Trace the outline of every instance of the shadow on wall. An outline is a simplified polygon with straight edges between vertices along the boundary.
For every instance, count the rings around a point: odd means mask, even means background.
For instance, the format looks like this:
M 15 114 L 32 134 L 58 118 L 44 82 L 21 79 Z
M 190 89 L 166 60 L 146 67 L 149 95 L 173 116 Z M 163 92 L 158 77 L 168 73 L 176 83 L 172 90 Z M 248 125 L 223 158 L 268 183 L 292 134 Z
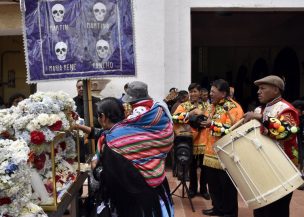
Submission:
M 299 60 L 297 54 L 292 48 L 286 47 L 281 50 L 274 61 L 274 65 L 273 68 L 272 73 L 281 77 L 284 79 L 286 84 L 284 94 L 285 98 L 289 101 L 294 101 L 294 100 L 299 98 L 300 83 L 300 71 Z

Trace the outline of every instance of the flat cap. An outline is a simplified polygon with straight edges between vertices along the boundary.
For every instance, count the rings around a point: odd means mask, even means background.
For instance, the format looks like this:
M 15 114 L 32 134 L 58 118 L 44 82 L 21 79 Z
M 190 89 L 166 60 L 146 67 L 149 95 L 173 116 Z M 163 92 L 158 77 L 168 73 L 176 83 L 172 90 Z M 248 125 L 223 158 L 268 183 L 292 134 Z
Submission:
M 269 84 L 273 85 L 277 87 L 281 90 L 283 91 L 285 87 L 285 85 L 283 79 L 282 79 L 278 76 L 274 75 L 270 75 L 268 76 L 267 76 L 261 79 L 254 81 L 254 84 L 258 86 L 258 85 L 263 84 Z

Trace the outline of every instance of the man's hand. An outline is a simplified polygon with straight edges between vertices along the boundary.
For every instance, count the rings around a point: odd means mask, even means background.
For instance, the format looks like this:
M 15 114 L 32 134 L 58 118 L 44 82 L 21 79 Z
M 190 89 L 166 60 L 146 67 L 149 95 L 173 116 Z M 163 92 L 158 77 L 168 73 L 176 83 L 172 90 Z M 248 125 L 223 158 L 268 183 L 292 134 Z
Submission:
M 252 112 L 248 112 L 244 114 L 244 123 L 245 123 L 253 119 L 255 119 L 259 121 L 263 120 L 262 119 L 262 114 L 257 113 L 250 111 Z
M 194 109 L 189 112 L 189 116 L 194 115 L 199 115 L 203 114 L 203 111 L 197 108 Z
M 96 168 L 98 161 L 97 159 L 93 160 L 91 162 L 91 169 L 94 170 Z
M 209 119 L 206 121 L 204 121 L 200 122 L 200 126 L 204 128 L 206 128 L 210 127 L 211 123 L 211 120 Z

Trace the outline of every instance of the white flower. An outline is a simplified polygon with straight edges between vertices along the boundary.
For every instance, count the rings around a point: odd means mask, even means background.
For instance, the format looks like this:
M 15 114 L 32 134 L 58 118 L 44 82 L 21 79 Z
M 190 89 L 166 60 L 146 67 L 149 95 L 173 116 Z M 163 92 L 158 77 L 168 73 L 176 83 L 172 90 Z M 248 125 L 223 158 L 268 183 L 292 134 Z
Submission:
M 58 121 L 62 122 L 62 130 L 68 131 L 70 128 L 71 117 L 67 115 L 76 108 L 74 100 L 66 93 L 60 91 L 58 92 L 38 92 L 32 95 L 28 98 L 19 103 L 17 107 L 13 107 L 9 109 L 0 110 L 0 133 L 6 131 L 15 138 L 20 139 L 13 142 L 10 140 L 0 140 L 0 198 L 3 193 L 15 199 L 9 205 L 1 206 L 0 216 L 5 214 L 13 216 L 21 216 L 20 211 L 29 210 L 29 207 L 25 208 L 30 199 L 39 203 L 39 199 L 36 194 L 32 194 L 31 186 L 28 184 L 30 175 L 27 164 L 26 164 L 29 152 L 35 156 L 46 156 L 46 160 L 43 169 L 39 170 L 40 175 L 42 179 L 52 181 L 52 165 L 50 157 L 51 149 L 50 142 L 54 141 L 55 133 L 49 128 Z M 61 140 L 64 144 L 56 144 L 57 153 L 55 159 L 58 166 L 62 162 L 68 162 L 77 156 L 75 140 L 68 137 Z M 38 131 L 42 132 L 45 137 L 45 143 L 37 145 L 31 143 L 31 132 Z M 70 170 L 77 164 L 75 161 L 74 165 L 66 165 L 64 169 L 60 168 L 60 172 L 63 181 L 67 181 Z M 73 169 L 73 176 L 76 177 L 76 173 Z M 31 160 L 32 166 L 36 163 Z M 65 182 L 61 187 L 66 186 Z M 57 191 L 61 190 L 57 187 Z
M 51 114 L 49 117 L 49 121 L 48 126 L 50 126 L 57 122 L 57 121 L 61 120 L 60 116 L 56 114 Z
M 49 115 L 44 113 L 41 114 L 40 113 L 36 119 L 38 123 L 42 126 L 46 126 L 49 122 Z
M 13 140 L 0 140 L 0 153 L 5 153 L 5 155 L 1 156 L 0 167 L 0 197 L 9 197 L 12 203 L 1 206 L 1 211 L 0 215 L 20 216 L 21 209 L 29 202 L 31 196 L 31 192 L 30 181 L 28 178 L 30 169 L 27 163 L 29 149 L 25 141 L 21 140 L 11 141 Z
M 13 125 L 13 126 L 16 131 L 24 129 L 31 120 L 35 118 L 35 115 L 31 114 L 23 116 L 22 116 L 18 118 L 17 117 Z
M 27 203 L 26 207 L 23 208 L 21 215 L 21 217 L 33 217 L 31 216 L 37 217 L 35 216 L 43 217 L 47 217 L 47 216 L 44 212 L 42 208 L 38 206 L 37 205 L 30 202 L 31 203 Z

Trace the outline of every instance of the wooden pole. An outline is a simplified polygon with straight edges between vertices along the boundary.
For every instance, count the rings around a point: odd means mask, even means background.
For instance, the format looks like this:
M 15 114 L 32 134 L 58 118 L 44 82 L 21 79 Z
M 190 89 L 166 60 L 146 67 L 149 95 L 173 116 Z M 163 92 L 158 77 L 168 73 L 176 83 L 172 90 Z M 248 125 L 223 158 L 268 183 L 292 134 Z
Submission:
M 92 103 L 91 86 L 91 82 L 88 78 L 88 80 L 83 80 L 83 97 L 84 109 L 84 113 L 85 125 L 88 126 L 92 127 L 94 126 L 93 119 L 93 107 Z M 90 149 L 90 154 L 95 154 L 95 143 L 94 139 L 92 139 L 89 141 Z

